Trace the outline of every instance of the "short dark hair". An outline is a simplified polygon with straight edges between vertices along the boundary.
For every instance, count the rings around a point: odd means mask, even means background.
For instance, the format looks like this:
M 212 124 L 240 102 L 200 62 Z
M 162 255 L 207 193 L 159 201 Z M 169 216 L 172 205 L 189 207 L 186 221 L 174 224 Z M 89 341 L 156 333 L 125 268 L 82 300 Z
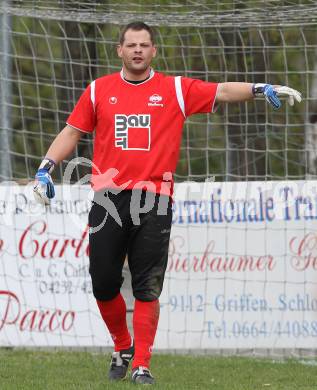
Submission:
M 137 22 L 132 22 L 128 24 L 122 29 L 120 33 L 119 40 L 120 45 L 122 45 L 124 41 L 125 37 L 125 33 L 130 29 L 136 31 L 146 30 L 150 35 L 151 42 L 154 44 L 154 40 L 155 36 L 154 31 L 150 26 L 145 23 L 140 21 L 135 21 Z

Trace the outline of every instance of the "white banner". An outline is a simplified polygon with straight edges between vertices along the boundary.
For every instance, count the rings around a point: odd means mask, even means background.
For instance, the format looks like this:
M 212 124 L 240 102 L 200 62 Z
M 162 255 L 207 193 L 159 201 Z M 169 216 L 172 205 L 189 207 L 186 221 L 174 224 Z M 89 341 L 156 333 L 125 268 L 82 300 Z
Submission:
M 187 183 L 176 186 L 172 230 L 164 289 L 161 298 L 161 313 L 155 348 L 317 348 L 317 181 L 306 182 Z M 90 204 L 88 187 L 57 187 L 56 200 L 46 210 L 34 202 L 31 187 L 3 184 L 0 187 L 0 346 L 112 346 L 112 341 L 100 317 L 92 292 L 88 261 L 89 254 L 87 220 Z

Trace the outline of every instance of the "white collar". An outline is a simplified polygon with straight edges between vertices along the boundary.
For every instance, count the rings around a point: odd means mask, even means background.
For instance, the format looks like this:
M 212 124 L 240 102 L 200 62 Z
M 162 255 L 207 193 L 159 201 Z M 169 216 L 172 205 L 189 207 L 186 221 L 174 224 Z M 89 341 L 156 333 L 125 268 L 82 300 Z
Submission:
M 150 72 L 150 76 L 145 80 L 141 83 L 139 83 L 135 84 L 128 81 L 124 78 L 124 77 L 123 69 L 121 69 L 120 74 L 121 77 L 123 81 L 124 81 L 130 85 L 134 85 L 136 86 L 141 85 L 147 82 L 153 77 L 155 73 L 153 69 L 151 67 Z

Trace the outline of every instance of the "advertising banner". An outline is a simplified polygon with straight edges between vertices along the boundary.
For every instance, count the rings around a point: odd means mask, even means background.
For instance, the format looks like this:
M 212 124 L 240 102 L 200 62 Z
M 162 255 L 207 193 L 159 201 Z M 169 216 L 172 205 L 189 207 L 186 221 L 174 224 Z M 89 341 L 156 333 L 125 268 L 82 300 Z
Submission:
M 186 349 L 253 348 L 317 348 L 317 182 L 288 182 L 183 183 L 176 185 L 173 207 L 173 222 L 164 288 L 160 300 L 161 310 L 159 326 L 155 343 L 156 348 Z M 55 200 L 47 207 L 36 204 L 30 186 L 2 184 L 0 188 L 0 346 L 110 346 L 113 342 L 101 319 L 93 296 L 89 271 L 88 214 L 91 204 L 92 192 L 88 186 L 57 186 Z

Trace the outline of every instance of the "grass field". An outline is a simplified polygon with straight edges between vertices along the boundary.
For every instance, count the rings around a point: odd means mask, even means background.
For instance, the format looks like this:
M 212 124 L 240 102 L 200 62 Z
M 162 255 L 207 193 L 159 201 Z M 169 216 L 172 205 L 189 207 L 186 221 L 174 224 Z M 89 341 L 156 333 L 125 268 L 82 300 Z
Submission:
M 317 389 L 317 360 L 289 360 L 276 362 L 271 360 L 231 357 L 233 358 L 199 356 L 161 355 L 153 355 L 152 364 L 152 372 L 158 382 L 152 387 L 163 390 L 172 389 L 250 390 L 294 390 L 312 390 Z M 30 389 L 35 390 L 58 389 L 133 389 L 143 387 L 134 385 L 128 380 L 118 383 L 108 383 L 107 378 L 107 371 L 111 355 L 79 352 L 49 352 L 21 350 L 0 349 L 0 390 L 11 390 Z

